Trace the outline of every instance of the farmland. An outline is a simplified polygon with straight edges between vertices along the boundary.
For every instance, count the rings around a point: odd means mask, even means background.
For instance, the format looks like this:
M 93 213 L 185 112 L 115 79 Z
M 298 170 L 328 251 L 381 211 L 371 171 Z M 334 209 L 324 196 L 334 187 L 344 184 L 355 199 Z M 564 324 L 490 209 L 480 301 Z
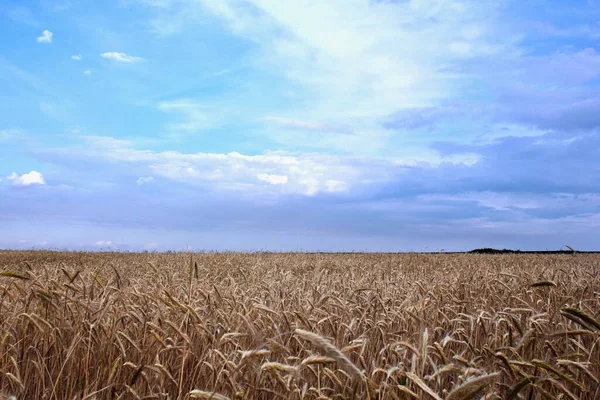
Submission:
M 77 253 L 37 251 L 21 252 L 5 251 L 0 256 L 0 399 L 13 395 L 18 399 L 185 399 L 189 398 L 238 399 L 470 399 L 600 399 L 600 255 L 426 254 L 176 253 Z

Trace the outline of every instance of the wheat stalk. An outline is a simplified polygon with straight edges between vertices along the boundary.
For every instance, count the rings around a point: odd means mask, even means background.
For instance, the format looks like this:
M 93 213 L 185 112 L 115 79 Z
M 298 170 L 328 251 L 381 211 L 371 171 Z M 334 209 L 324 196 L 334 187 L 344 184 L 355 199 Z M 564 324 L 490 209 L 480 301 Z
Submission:
M 297 328 L 294 333 L 301 338 L 310 342 L 315 346 L 322 350 L 325 354 L 327 356 L 335 360 L 339 365 L 343 369 L 356 379 L 362 381 L 366 380 L 363 372 L 338 349 L 327 339 L 315 333 Z

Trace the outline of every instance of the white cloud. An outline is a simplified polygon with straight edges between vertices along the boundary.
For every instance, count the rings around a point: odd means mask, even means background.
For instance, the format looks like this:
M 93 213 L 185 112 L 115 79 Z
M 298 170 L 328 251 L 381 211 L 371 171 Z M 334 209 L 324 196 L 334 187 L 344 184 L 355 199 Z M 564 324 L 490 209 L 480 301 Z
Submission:
M 86 69 L 88 70 L 84 70 L 83 74 L 87 76 L 90 76 L 92 74 L 92 70 Z
M 99 55 L 102 57 L 111 60 L 119 62 L 130 63 L 144 61 L 144 59 L 140 57 L 131 56 L 126 54 L 127 53 L 119 52 L 106 52 Z
M 246 155 L 235 152 L 225 154 L 209 153 L 184 154 L 173 152 L 153 153 L 121 150 L 118 157 L 144 159 L 153 174 L 186 184 L 210 186 L 214 190 L 231 190 L 257 194 L 273 192 L 280 193 L 294 193 L 310 195 L 326 192 L 332 192 L 329 181 L 350 181 L 360 185 L 365 176 L 374 172 L 361 170 L 360 163 L 353 164 L 353 160 L 346 160 L 339 157 L 315 154 L 298 155 L 285 152 L 267 152 L 257 155 Z M 257 181 L 270 183 L 268 187 L 257 185 Z M 350 189 L 349 184 L 344 189 Z
M 100 241 L 96 241 L 95 244 L 97 246 L 104 247 L 108 247 L 114 244 L 113 243 L 113 242 L 109 240 L 98 240 Z
M 53 38 L 53 34 L 52 32 L 48 30 L 44 30 L 41 36 L 37 37 L 37 42 L 40 43 L 52 43 Z
M 20 175 L 14 172 L 11 175 L 7 176 L 7 179 L 13 182 L 13 185 L 18 186 L 43 185 L 45 185 L 45 180 L 42 174 L 33 170 L 27 173 Z
M 78 61 L 82 60 L 83 57 L 80 55 L 72 55 L 71 58 L 73 60 Z
M 262 173 L 257 175 L 258 179 L 269 183 L 272 185 L 282 185 L 287 183 L 289 178 L 285 175 L 279 175 Z
M 184 153 L 173 151 L 165 151 L 159 152 L 136 149 L 131 141 L 99 136 L 81 136 L 77 139 L 84 141 L 80 146 L 54 151 L 59 157 L 77 156 L 89 158 L 119 165 L 124 163 L 139 172 L 141 177 L 150 176 L 164 178 L 187 185 L 202 186 L 215 191 L 234 191 L 246 193 L 250 196 L 265 194 L 294 194 L 315 195 L 323 193 L 341 193 L 357 190 L 364 186 L 393 183 L 399 175 L 418 164 L 421 160 L 408 159 L 404 160 L 382 160 L 374 158 L 344 156 L 313 153 L 294 153 L 283 151 L 268 151 L 253 155 L 247 155 L 236 152 L 224 153 Z M 447 161 L 441 158 L 439 162 Z
M 151 182 L 155 179 L 151 176 L 147 176 L 149 177 L 139 177 L 136 182 L 136 184 L 140 186 Z

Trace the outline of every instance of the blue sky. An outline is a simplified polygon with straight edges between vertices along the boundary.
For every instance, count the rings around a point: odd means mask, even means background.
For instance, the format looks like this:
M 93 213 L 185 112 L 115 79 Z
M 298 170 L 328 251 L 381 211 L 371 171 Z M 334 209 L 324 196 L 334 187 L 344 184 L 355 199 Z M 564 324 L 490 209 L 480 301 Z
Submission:
M 597 249 L 600 220 L 600 4 L 597 0 L 552 1 L 480 0 L 121 0 L 103 2 L 80 0 L 7 0 L 0 2 L 0 248 L 275 250 L 466 250 L 483 246 L 528 249 L 557 249 L 566 244 L 579 249 Z

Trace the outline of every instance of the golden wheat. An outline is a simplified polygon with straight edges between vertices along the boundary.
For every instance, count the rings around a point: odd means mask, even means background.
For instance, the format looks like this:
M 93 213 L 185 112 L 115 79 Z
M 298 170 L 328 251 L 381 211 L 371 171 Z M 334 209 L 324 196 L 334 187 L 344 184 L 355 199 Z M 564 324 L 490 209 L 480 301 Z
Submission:
M 379 254 L 169 253 L 68 253 L 40 251 L 22 252 L 0 251 L 0 399 L 107 399 L 124 398 L 187 399 L 386 399 L 427 398 L 451 400 L 474 398 L 497 399 L 600 399 L 600 256 L 577 253 L 573 255 Z

